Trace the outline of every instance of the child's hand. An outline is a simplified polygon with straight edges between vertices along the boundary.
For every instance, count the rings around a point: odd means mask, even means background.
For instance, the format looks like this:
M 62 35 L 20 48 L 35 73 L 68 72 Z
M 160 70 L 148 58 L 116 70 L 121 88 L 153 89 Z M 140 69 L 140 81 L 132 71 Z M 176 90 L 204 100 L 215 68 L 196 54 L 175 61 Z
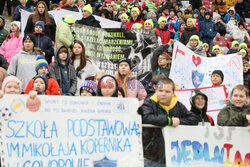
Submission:
M 177 127 L 180 123 L 180 119 L 176 117 L 172 117 L 172 123 L 173 121 L 172 125 L 173 127 Z
M 229 101 L 229 99 L 227 98 L 224 99 L 224 104 L 227 104 Z
M 248 124 L 250 124 L 250 115 L 246 115 L 246 119 L 248 120 Z
M 0 91 L 0 99 L 3 98 L 4 94 L 4 93 L 1 89 Z
M 21 11 L 23 10 L 19 9 L 19 13 L 23 12 Z
M 29 92 L 29 99 L 35 99 L 37 96 L 37 91 L 32 90 L 32 91 Z

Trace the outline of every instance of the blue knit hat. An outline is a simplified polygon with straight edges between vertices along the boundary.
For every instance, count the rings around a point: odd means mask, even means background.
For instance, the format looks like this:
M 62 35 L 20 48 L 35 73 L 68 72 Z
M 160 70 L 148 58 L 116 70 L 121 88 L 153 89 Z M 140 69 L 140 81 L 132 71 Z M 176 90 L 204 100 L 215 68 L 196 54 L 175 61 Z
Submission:
M 45 67 L 48 69 L 48 63 L 44 57 L 45 56 L 40 55 L 36 58 L 35 69 L 37 73 L 39 69 L 44 66 Z
M 36 22 L 34 27 L 38 26 L 42 27 L 43 31 L 44 29 L 44 21 L 38 21 Z
M 34 80 L 33 85 L 34 85 L 36 79 L 39 78 L 43 79 L 45 83 L 45 90 L 43 91 L 46 91 L 48 87 L 48 80 L 46 76 L 44 75 L 37 75 L 33 78 Z M 34 87 L 35 86 L 33 86 L 33 87 Z
M 96 82 L 95 82 L 91 80 L 85 80 L 85 81 L 82 85 L 80 89 L 80 95 L 82 91 L 82 90 L 86 90 L 94 96 L 96 96 L 96 91 L 97 87 Z

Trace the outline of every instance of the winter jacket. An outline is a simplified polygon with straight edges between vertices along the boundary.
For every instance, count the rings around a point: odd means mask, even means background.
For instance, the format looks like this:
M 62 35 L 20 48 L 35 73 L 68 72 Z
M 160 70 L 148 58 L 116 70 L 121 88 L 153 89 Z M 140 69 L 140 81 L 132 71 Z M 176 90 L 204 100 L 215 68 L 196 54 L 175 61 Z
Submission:
M 236 0 L 224 0 L 225 4 L 226 2 L 226 7 L 227 9 L 234 6 L 236 4 Z
M 51 24 L 49 25 L 45 25 L 45 29 L 43 30 L 46 36 L 49 36 L 47 37 L 51 38 L 52 41 L 55 41 L 56 25 L 54 19 L 50 16 L 49 15 L 51 22 Z M 34 31 L 34 27 L 35 23 L 33 23 L 33 15 L 31 15 L 28 20 L 24 31 L 25 34 L 30 34 L 28 33 L 32 34 Z
M 73 35 L 70 27 L 69 24 L 62 20 L 58 22 L 56 32 L 56 46 L 57 48 L 64 45 L 65 46 L 68 48 L 69 48 L 71 44 L 72 45 L 74 41 L 74 37 Z
M 48 63 L 50 64 L 52 62 L 52 58 L 54 55 L 54 51 L 51 39 L 43 34 L 44 33 L 40 34 L 42 33 L 34 33 L 35 37 L 35 47 L 41 48 L 43 51 L 44 53 L 45 51 L 45 57 Z
M 208 39 L 213 40 L 214 38 L 217 34 L 217 28 L 215 24 L 211 19 L 211 17 L 209 20 L 205 19 L 201 24 L 200 29 L 200 36 L 202 39 L 206 39 L 204 38 Z
M 190 110 L 195 116 L 197 120 L 198 120 L 197 125 L 203 125 L 203 127 L 205 123 L 209 123 L 212 126 L 214 126 L 214 122 L 212 118 L 208 115 L 207 115 L 206 111 L 207 113 L 207 104 L 208 100 L 207 96 L 199 91 L 195 91 L 192 93 L 194 93 L 192 97 L 190 98 L 191 110 Z M 200 110 L 201 109 L 196 108 L 195 104 L 194 103 L 195 97 L 200 94 L 204 96 L 205 96 L 205 100 L 206 100 L 204 108 Z
M 11 38 L 7 40 L 7 39 L 4 41 L 0 49 L 0 54 L 2 54 L 4 56 L 8 63 L 10 63 L 12 59 L 16 54 L 22 50 L 23 46 L 23 36 L 21 35 L 20 34 L 18 38 L 14 36 L 16 35 L 15 34 L 17 33 L 13 32 L 9 34 Z
M 62 6 L 61 7 L 61 3 L 60 5 L 61 9 L 63 9 L 75 12 L 79 12 L 78 7 L 76 6 L 70 6 L 67 4 L 66 4 Z
M 244 39 L 245 35 L 248 40 L 249 41 L 250 41 L 250 37 L 248 31 L 247 30 L 243 30 L 243 31 L 239 29 L 233 32 L 233 39 L 236 40 L 241 43 L 245 41 L 245 37 Z
M 21 13 L 19 11 L 20 9 L 23 10 L 33 13 L 33 11 L 30 7 L 19 5 L 15 8 L 14 15 L 14 20 L 17 21 L 21 21 Z
M 219 8 L 218 9 L 220 13 L 225 13 L 227 9 L 226 6 L 225 2 L 223 2 L 223 0 L 222 1 L 220 4 L 216 1 L 218 0 L 216 0 L 212 3 L 211 12 L 214 12 L 215 8 Z
M 101 28 L 100 22 L 98 20 L 97 21 L 93 15 L 90 15 L 90 16 L 86 18 L 82 18 L 81 20 L 77 20 L 76 23 L 77 24 L 90 26 L 94 27 Z
M 8 63 L 6 59 L 5 59 L 3 55 L 0 54 L 0 67 L 4 68 L 6 71 L 8 68 Z
M 242 19 L 243 17 L 244 21 L 246 17 L 249 17 L 247 13 L 248 13 L 250 5 L 249 6 L 249 2 L 247 2 L 243 1 L 242 3 L 238 3 L 238 1 L 235 5 L 235 9 L 236 13 L 238 13 Z
M 236 21 L 229 21 L 227 24 L 226 28 L 226 32 L 232 36 L 233 32 L 238 30 L 238 28 L 235 22 Z
M 171 35 L 171 38 L 174 38 L 175 32 L 178 31 L 179 27 L 179 20 L 175 14 L 171 19 L 170 16 L 167 20 L 167 26 L 169 31 Z M 172 22 L 171 24 L 169 23 Z
M 220 35 L 220 36 L 224 36 L 226 33 L 226 27 L 222 24 L 219 22 L 218 22 L 214 25 L 216 25 L 217 31 Z
M 138 109 L 138 113 L 142 115 L 142 123 L 145 124 L 151 124 L 164 127 L 165 126 L 171 126 L 172 124 L 172 117 L 178 117 L 180 120 L 180 124 L 183 125 L 196 125 L 197 123 L 196 117 L 195 117 L 193 113 L 189 112 L 186 108 L 181 102 L 177 101 L 177 96 L 175 95 L 171 102 L 171 106 L 168 111 L 164 108 L 166 107 L 158 103 L 158 101 L 155 94 L 154 95 L 144 101 L 144 104 Z M 164 163 L 165 161 L 164 142 L 162 133 L 160 128 L 143 128 L 143 141 L 144 157 L 153 161 Z
M 240 15 L 237 13 L 235 13 L 235 11 L 234 7 L 232 7 L 228 10 L 233 10 L 234 12 L 233 16 L 235 17 L 235 20 L 239 20 L 240 19 Z M 232 15 L 231 15 L 228 13 L 227 13 L 224 18 L 224 22 L 227 24 L 229 22 L 230 18 Z
M 231 49 L 233 48 L 229 49 L 229 52 L 228 50 L 227 54 L 231 54 L 239 52 L 239 50 L 235 49 Z
M 80 93 L 80 88 L 84 82 L 87 77 L 94 76 L 100 71 L 98 67 L 93 63 L 95 62 L 92 62 L 86 61 L 86 66 L 82 69 L 78 71 L 77 68 L 80 64 L 80 60 L 79 59 L 75 59 L 77 60 L 74 60 L 74 64 L 73 65 L 75 69 L 76 73 L 77 81 L 77 88 L 76 95 L 79 95 Z
M 155 50 L 151 59 L 151 60 L 152 76 L 159 75 L 157 74 L 166 75 L 164 76 L 169 77 L 170 72 L 170 68 L 162 68 L 158 66 L 158 59 L 159 55 L 163 53 L 164 51 L 165 50 L 169 48 L 169 45 L 168 44 L 164 44 L 162 45 L 161 45 Z
M 202 43 L 200 42 L 197 47 L 193 48 L 189 45 L 191 44 L 189 42 L 186 46 L 195 53 L 200 56 L 207 57 L 207 55 L 202 46 Z
M 145 99 L 147 95 L 146 91 L 144 87 L 140 81 L 136 79 L 136 76 L 132 76 L 127 78 L 127 91 L 128 97 L 135 98 L 137 98 L 139 101 L 140 106 L 144 103 L 144 99 Z
M 245 105 L 241 108 L 239 108 L 235 106 L 230 102 L 226 105 L 227 106 L 222 109 L 221 110 L 218 115 L 217 120 L 218 125 L 223 126 L 248 126 L 248 121 L 245 116 L 250 114 L 250 106 L 246 105 Z
M 20 79 L 22 83 L 22 87 L 24 91 L 29 81 L 36 75 L 35 66 L 37 56 L 36 56 L 34 52 L 30 54 L 22 50 L 20 52 L 13 57 L 9 65 L 8 69 L 8 73 L 9 75 L 13 75 Z
M 64 46 L 62 46 L 58 48 L 56 53 L 55 60 L 56 60 L 54 64 L 53 63 L 49 69 L 49 73 L 51 77 L 55 79 L 58 83 L 60 87 L 60 89 L 61 93 L 63 94 L 61 95 L 71 93 L 69 94 L 74 95 L 76 91 L 77 87 L 77 83 L 76 72 L 73 65 L 70 64 L 69 53 L 67 53 L 68 55 L 65 65 L 62 65 L 62 64 L 58 57 L 58 51 L 62 48 L 67 48 Z M 66 85 L 62 83 L 66 83 L 63 81 L 65 76 L 63 76 L 65 73 L 68 78 L 66 78 L 67 85 Z M 66 65 L 67 69 L 67 72 L 63 71 L 63 69 Z M 68 92 L 65 92 L 63 89 L 67 87 L 68 88 Z
M 179 29 L 175 34 L 174 39 L 178 41 L 180 41 L 183 31 Z
M 186 27 L 182 34 L 181 39 L 180 41 L 185 45 L 188 43 L 189 39 L 192 35 L 196 35 L 200 36 L 200 35 L 196 28 L 194 27 L 188 28 L 190 27 Z
M 5 28 L 4 30 L 5 23 L 5 19 L 4 16 L 0 15 L 0 17 L 3 21 L 3 26 L 0 27 L 0 48 L 2 44 L 6 38 L 8 34 L 8 32 Z
M 156 34 L 160 36 L 162 43 L 163 44 L 165 44 L 169 42 L 170 38 L 171 38 L 170 33 L 168 30 L 168 27 L 166 26 L 165 25 L 164 29 L 161 29 L 158 27 L 155 28 L 156 32 Z
M 184 18 L 187 20 L 187 19 L 192 17 L 192 12 L 194 11 L 190 11 L 186 9 L 185 9 L 183 13 Z
M 60 90 L 60 88 L 56 80 L 47 76 L 48 80 L 48 87 L 46 91 L 44 92 L 48 95 L 61 95 Z M 34 79 L 30 80 L 25 90 L 24 94 L 30 94 L 28 93 L 35 88 L 33 88 L 34 80 Z
M 199 9 L 202 5 L 202 1 L 200 0 L 189 0 L 189 4 L 191 4 L 193 9 L 198 9 L 199 11 Z
M 144 29 L 144 23 L 143 19 L 140 18 L 142 17 L 139 17 L 134 21 L 131 17 L 130 21 L 127 22 L 125 28 L 132 28 L 133 24 L 137 23 L 141 23 Z
M 250 87 L 250 70 L 249 70 L 245 73 L 243 73 L 244 85 L 244 86 L 248 88 L 249 91 Z

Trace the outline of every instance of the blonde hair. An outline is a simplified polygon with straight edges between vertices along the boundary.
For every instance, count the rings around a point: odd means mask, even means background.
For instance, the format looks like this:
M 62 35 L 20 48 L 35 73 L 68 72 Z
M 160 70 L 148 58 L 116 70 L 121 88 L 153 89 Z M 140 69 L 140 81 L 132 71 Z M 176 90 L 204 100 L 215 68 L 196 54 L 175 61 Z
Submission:
M 234 90 L 237 90 L 235 89 L 242 91 L 244 91 L 246 95 L 246 97 L 249 97 L 249 90 L 243 85 L 236 85 L 232 90 L 231 94 L 231 98 L 234 92 Z
M 116 74 L 115 77 L 117 79 L 118 85 L 122 87 L 124 91 L 125 95 L 125 97 L 128 97 L 127 84 L 127 79 L 132 76 L 132 73 L 130 69 L 127 75 L 123 77 L 119 72 L 119 66 Z M 120 82 L 124 81 L 123 82 L 123 83 Z

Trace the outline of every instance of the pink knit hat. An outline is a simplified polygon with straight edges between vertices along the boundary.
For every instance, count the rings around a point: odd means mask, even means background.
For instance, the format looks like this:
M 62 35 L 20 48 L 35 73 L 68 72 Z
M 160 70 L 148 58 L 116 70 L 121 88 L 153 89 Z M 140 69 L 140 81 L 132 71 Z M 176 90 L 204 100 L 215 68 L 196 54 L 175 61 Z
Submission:
M 5 86 L 8 85 L 6 84 L 10 82 L 14 82 L 18 83 L 20 90 L 20 94 L 22 90 L 22 83 L 17 77 L 13 76 L 9 76 L 5 78 L 2 84 L 2 90 L 4 93 Z

